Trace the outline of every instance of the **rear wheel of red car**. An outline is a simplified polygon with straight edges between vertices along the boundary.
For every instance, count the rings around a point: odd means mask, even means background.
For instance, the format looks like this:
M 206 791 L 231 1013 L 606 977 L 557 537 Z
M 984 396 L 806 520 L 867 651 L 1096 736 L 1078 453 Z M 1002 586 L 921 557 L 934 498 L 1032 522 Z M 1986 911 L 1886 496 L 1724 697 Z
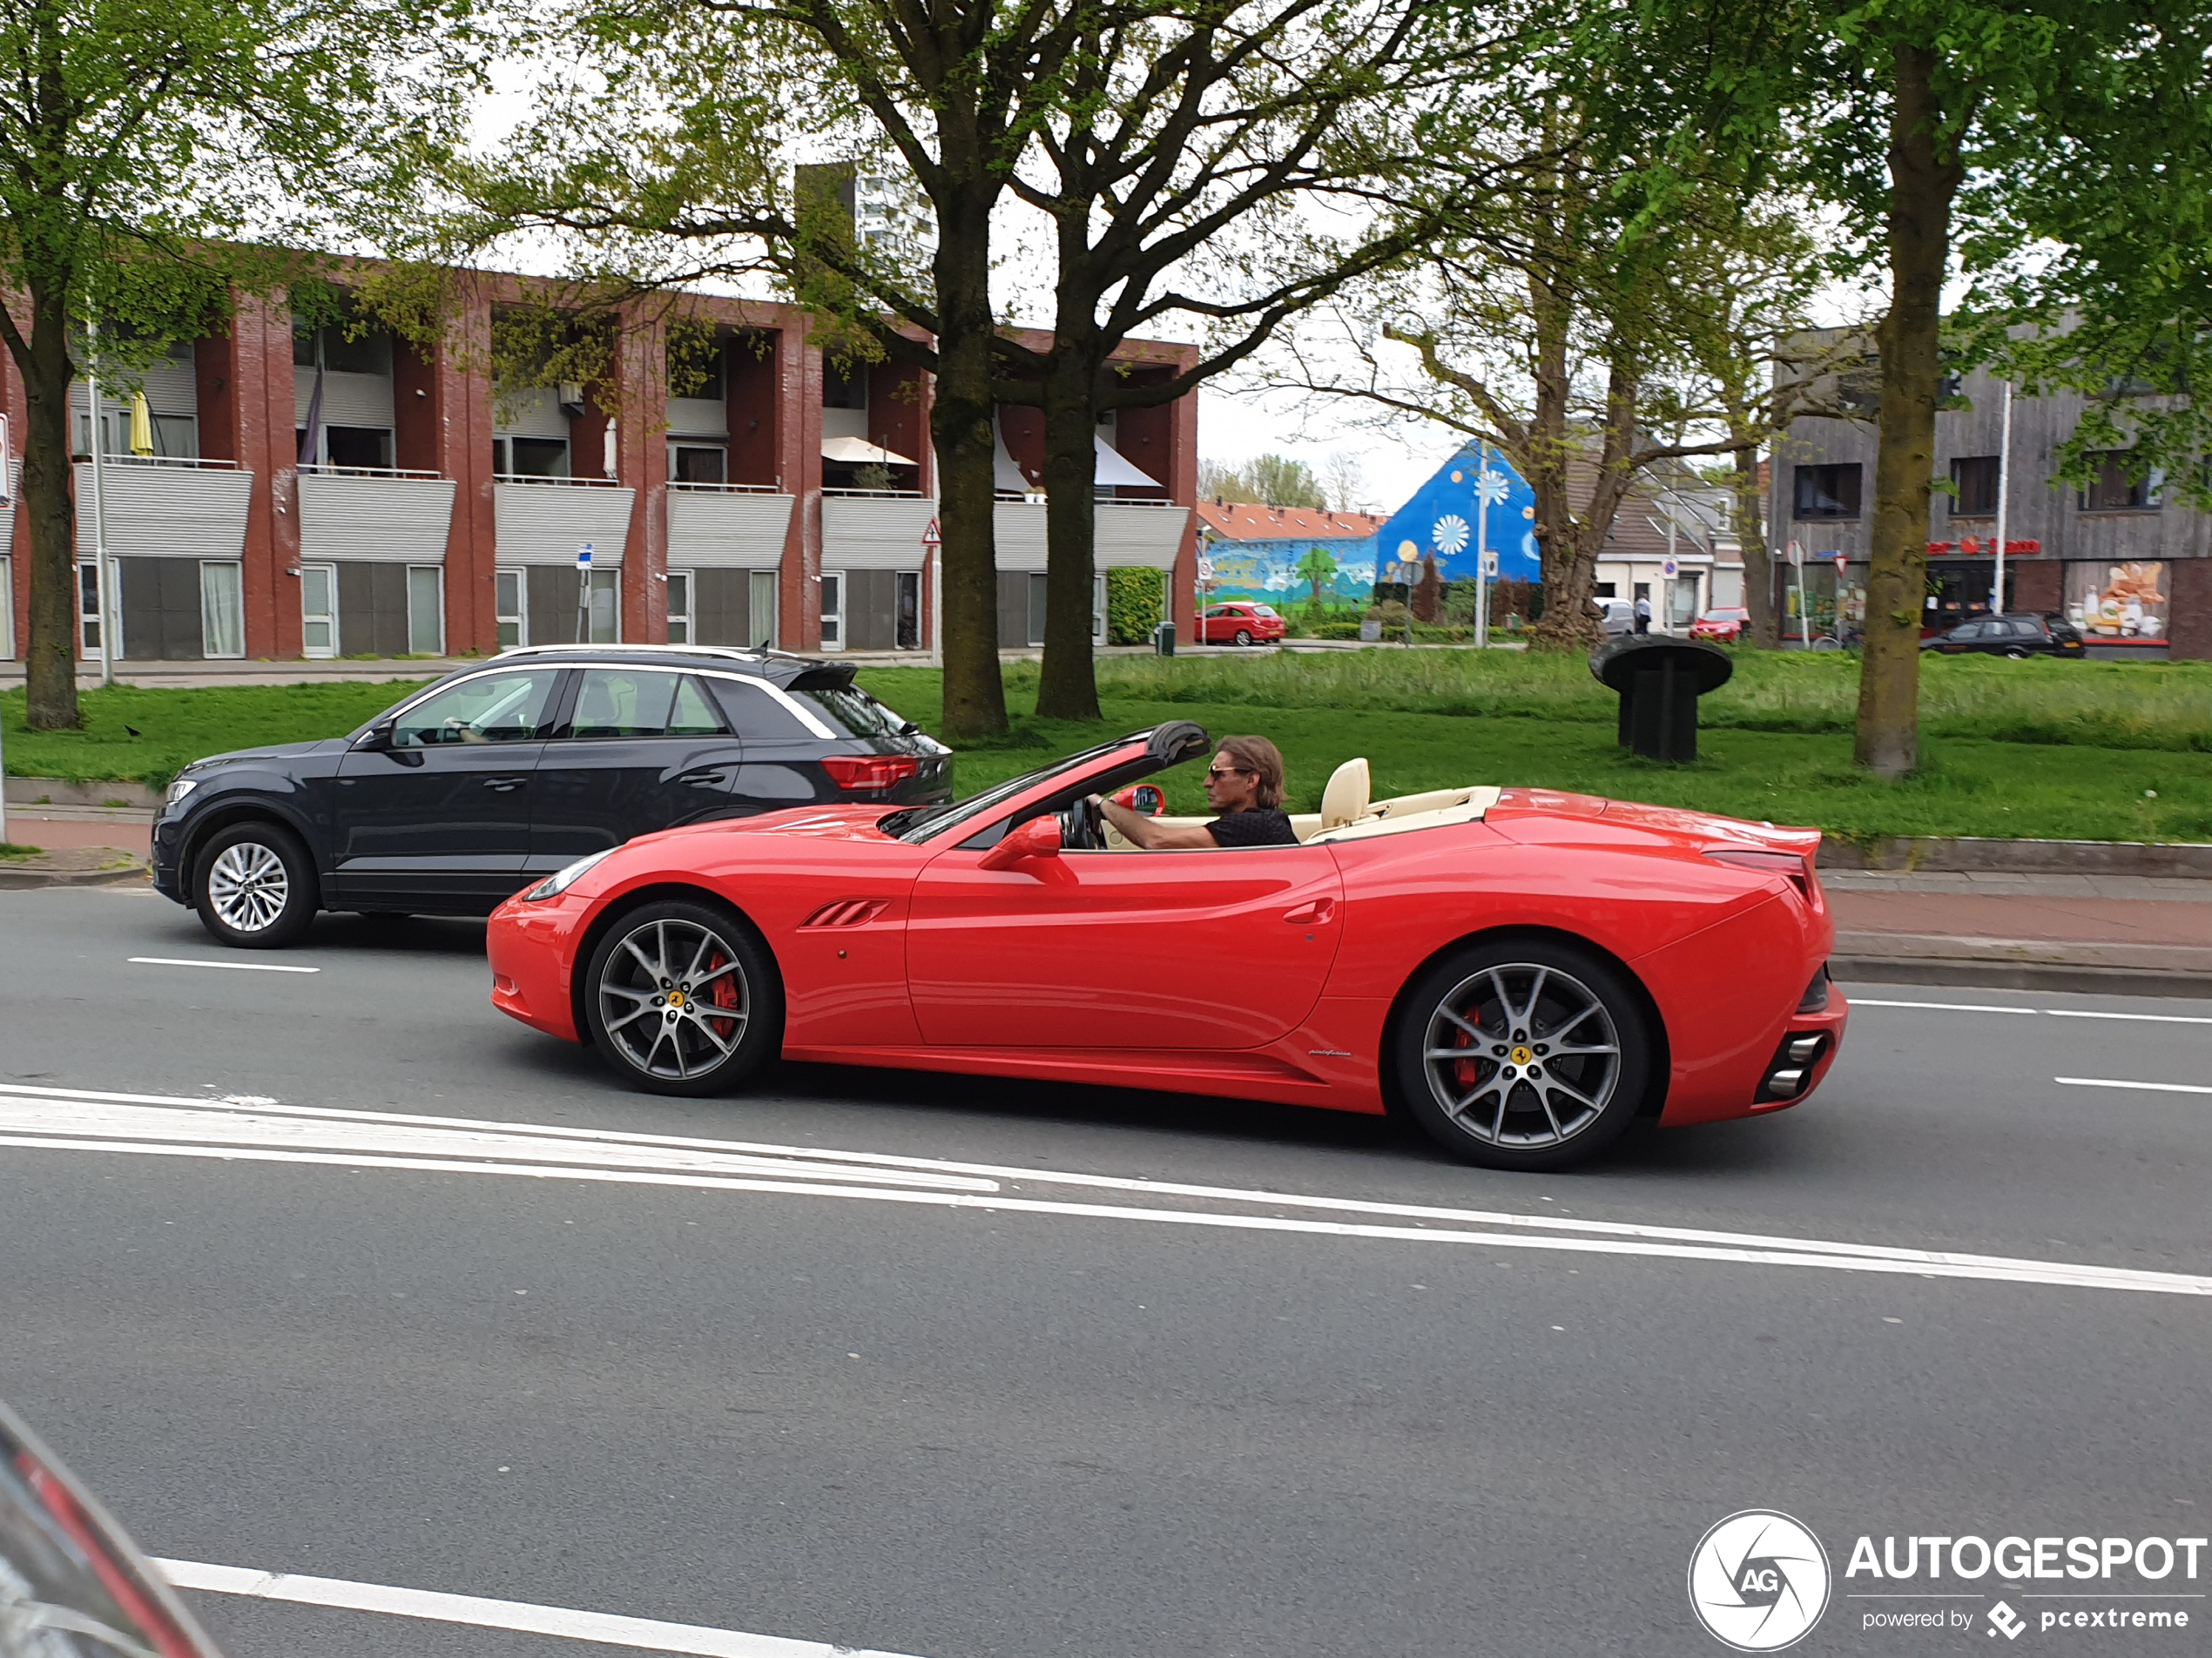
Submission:
M 1622 973 L 1594 954 L 1550 939 L 1516 939 L 1466 947 L 1430 968 L 1408 991 L 1396 1040 L 1396 1082 L 1399 1102 L 1431 1137 L 1461 1158 L 1487 1166 L 1522 1170 L 1558 1169 L 1588 1159 L 1615 1140 L 1635 1119 L 1654 1062 L 1647 1016 Z
M 648 1091 L 698 1096 L 737 1085 L 775 1050 L 782 1022 L 781 986 L 765 950 L 752 932 L 728 912 L 704 903 L 672 900 L 651 903 L 621 917 L 601 940 L 588 967 L 584 998 L 586 1019 L 595 1046 L 630 1082 Z
M 1239 647 L 1249 647 L 1253 642 L 1253 637 L 1248 630 L 1238 628 L 1233 637 L 1233 644 Z

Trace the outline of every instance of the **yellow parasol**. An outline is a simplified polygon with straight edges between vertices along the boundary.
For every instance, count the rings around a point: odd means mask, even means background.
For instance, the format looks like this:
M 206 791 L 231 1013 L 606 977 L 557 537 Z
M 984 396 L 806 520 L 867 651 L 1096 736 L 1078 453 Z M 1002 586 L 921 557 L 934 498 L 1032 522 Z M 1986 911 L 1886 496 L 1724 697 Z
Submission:
M 151 457 L 154 453 L 150 408 L 144 390 L 140 389 L 133 393 L 130 415 L 129 444 L 130 452 L 136 456 Z

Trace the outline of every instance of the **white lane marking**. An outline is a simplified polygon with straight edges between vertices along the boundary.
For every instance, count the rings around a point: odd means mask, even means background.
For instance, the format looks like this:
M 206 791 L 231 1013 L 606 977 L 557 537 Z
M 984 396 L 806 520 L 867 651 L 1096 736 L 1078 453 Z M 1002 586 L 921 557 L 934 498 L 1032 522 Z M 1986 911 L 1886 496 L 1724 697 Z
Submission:
M 2112 1079 L 2059 1076 L 2053 1080 L 2063 1085 L 2114 1088 L 2127 1090 L 2176 1093 L 2197 1095 L 2212 1095 L 2212 1086 L 2192 1085 Z
M 1951 1004 L 1910 1001 L 1891 1001 L 1848 995 L 1848 1005 L 1853 1008 L 1864 1007 L 2033 1015 L 2039 1010 L 2032 1008 L 1995 1005 Z
M 316 974 L 322 970 L 315 967 L 269 963 L 185 959 L 131 957 L 126 960 L 133 964 L 299 974 Z
M 999 1190 L 995 1181 L 934 1171 L 852 1166 L 804 1157 L 566 1141 L 555 1131 L 514 1135 L 462 1125 L 395 1124 L 300 1117 L 226 1101 L 214 1109 L 83 1100 L 47 1100 L 0 1094 L 0 1142 L 26 1142 L 30 1136 L 180 1143 L 218 1149 L 263 1146 L 291 1150 L 371 1153 L 401 1160 L 417 1156 L 510 1163 L 519 1162 L 680 1174 L 799 1176 L 985 1192 Z
M 859 1653 L 833 1645 L 700 1626 L 487 1598 L 158 1558 L 152 1562 L 171 1582 L 180 1588 L 560 1637 L 659 1653 L 696 1655 L 702 1658 L 896 1658 L 895 1654 Z
M 2047 1008 L 1999 1005 L 1941 1003 L 1851 997 L 1848 1004 L 1852 1008 L 1881 1008 L 2007 1014 L 2042 1015 L 2053 1017 L 2207 1025 L 2212 1025 L 2212 1016 L 2178 1015 L 2129 1012 Z
M 2049 1008 L 2042 1010 L 2047 1016 L 2138 1021 L 2212 1025 L 2212 1016 L 2194 1016 L 2094 1010 L 2078 1010 Z
M 791 1195 L 1304 1235 L 1764 1264 L 2188 1295 L 2212 1295 L 2212 1277 L 1829 1241 L 1344 1199 L 851 1153 L 725 1144 L 730 1152 L 770 1152 L 795 1161 L 771 1164 L 775 1178 L 544 1162 L 516 1163 L 253 1146 L 232 1139 L 200 1143 L 8 1132 L 0 1109 L 0 1146 L 236 1161 L 485 1175 Z M 873 1169 L 923 1169 L 998 1177 L 1010 1184 L 1086 1186 L 1143 1194 L 1389 1217 L 1414 1223 L 1389 1225 L 1022 1197 L 1002 1191 L 944 1190 L 954 1180 L 931 1180 L 922 1190 L 829 1183 L 867 1181 Z M 173 1119 L 241 1115 L 223 1103 L 179 1099 Z M 806 1164 L 831 1165 L 826 1180 L 792 1178 Z M 325 1109 L 295 1108 L 324 1119 L 347 1115 Z M 20 1095 L 22 1085 L 0 1085 L 0 1094 Z M 1427 1227 L 1426 1219 L 1459 1223 L 1447 1227 Z

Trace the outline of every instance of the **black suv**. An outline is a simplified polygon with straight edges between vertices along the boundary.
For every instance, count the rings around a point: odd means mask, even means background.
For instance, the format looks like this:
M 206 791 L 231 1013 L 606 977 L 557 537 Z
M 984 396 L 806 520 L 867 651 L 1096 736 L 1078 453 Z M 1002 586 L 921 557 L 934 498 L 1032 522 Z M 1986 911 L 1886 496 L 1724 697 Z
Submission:
M 950 751 L 853 684 L 853 668 L 774 653 L 696 647 L 569 646 L 512 650 L 428 685 L 348 737 L 239 751 L 193 762 L 172 783 L 152 830 L 154 886 L 167 898 L 196 908 L 208 931 L 227 945 L 273 947 L 298 940 L 318 909 L 477 915 L 576 859 L 658 829 L 818 803 L 926 805 L 951 799 Z
M 1971 620 L 1921 641 L 1921 649 L 1944 654 L 1991 654 L 2019 659 L 2035 654 L 2080 657 L 2086 653 L 2082 636 L 2062 617 L 2013 616 Z

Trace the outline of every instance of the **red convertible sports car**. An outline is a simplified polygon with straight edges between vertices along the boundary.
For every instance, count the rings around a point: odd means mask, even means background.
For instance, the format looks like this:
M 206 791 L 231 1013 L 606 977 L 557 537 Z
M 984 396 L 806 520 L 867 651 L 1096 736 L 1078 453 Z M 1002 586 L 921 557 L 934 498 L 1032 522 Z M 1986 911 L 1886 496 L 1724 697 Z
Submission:
M 731 1088 L 769 1057 L 1171 1089 L 1375 1113 L 1399 1108 L 1466 1159 L 1508 1169 L 1556 1169 L 1595 1154 L 1640 1116 L 1669 1126 L 1757 1115 L 1801 1101 L 1832 1064 L 1847 1014 L 1824 969 L 1833 929 L 1812 867 L 1819 833 L 1540 790 L 1464 787 L 1372 802 L 1365 760 L 1339 767 L 1296 845 L 1191 851 L 1136 850 L 1088 801 L 1210 752 L 1202 728 L 1178 721 L 1084 751 L 954 805 L 813 806 L 651 833 L 576 863 L 501 906 L 489 929 L 495 1006 L 543 1032 L 592 1043 L 637 1087 L 690 1095 Z

